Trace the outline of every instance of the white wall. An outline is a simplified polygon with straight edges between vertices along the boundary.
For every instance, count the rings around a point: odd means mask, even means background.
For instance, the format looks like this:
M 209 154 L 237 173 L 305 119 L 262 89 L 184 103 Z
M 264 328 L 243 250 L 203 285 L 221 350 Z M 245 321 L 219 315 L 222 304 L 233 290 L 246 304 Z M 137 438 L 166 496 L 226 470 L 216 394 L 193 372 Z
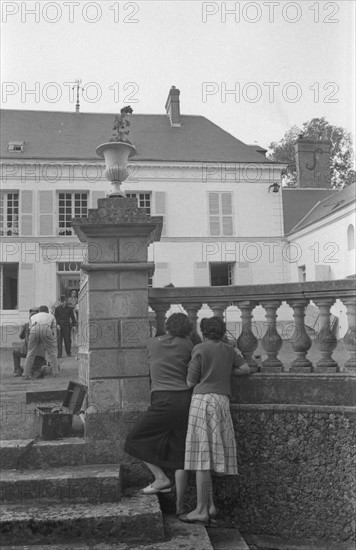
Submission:
M 341 279 L 351 275 L 355 274 L 355 248 L 348 250 L 348 246 L 347 231 L 350 224 L 356 227 L 355 219 L 354 204 L 340 211 L 329 216 L 328 219 L 316 223 L 302 231 L 296 232 L 288 236 L 288 240 L 292 245 L 292 253 L 296 260 L 290 263 L 291 282 L 298 282 L 298 267 L 306 265 L 306 280 L 309 281 Z

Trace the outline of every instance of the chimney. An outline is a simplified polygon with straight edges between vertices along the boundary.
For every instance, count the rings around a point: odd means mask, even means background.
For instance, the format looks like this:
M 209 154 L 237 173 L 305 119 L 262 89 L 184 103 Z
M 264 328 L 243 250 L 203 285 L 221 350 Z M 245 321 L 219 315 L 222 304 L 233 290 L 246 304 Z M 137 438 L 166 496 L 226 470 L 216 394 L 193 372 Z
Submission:
M 329 141 L 313 140 L 304 139 L 301 135 L 295 145 L 297 173 L 297 188 L 322 188 L 331 189 L 330 159 L 330 152 L 331 144 Z
M 174 86 L 172 86 L 169 92 L 165 107 L 167 115 L 168 115 L 171 123 L 171 126 L 180 127 L 180 103 L 179 99 L 180 91 Z

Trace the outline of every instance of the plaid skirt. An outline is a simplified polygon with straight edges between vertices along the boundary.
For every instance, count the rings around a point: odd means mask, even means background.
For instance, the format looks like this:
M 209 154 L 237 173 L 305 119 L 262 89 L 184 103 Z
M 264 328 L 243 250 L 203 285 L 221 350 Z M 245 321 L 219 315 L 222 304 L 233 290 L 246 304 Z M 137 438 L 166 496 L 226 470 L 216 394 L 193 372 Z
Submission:
M 189 414 L 188 433 L 187 431 L 185 458 L 185 464 L 184 468 L 187 470 L 211 470 L 221 474 L 232 475 L 238 475 L 235 437 L 230 410 L 229 398 L 225 395 L 220 395 L 213 393 L 207 394 L 193 394 Z

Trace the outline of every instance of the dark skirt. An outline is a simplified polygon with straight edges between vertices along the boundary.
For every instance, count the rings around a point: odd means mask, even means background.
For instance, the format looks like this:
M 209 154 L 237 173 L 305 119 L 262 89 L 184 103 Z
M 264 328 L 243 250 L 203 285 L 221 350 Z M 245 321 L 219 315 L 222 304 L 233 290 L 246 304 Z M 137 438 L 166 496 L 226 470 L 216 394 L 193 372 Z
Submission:
M 185 391 L 156 391 L 151 394 L 151 405 L 127 436 L 124 451 L 130 455 L 143 461 L 162 467 L 173 469 L 184 469 L 185 445 L 192 390 Z

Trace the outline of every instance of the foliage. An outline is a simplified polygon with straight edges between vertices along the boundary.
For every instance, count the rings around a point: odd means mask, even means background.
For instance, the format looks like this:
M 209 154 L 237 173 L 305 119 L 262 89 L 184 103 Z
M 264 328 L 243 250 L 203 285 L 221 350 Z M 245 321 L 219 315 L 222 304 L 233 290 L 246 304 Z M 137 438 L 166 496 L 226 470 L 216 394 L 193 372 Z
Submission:
M 121 142 L 132 143 L 128 139 L 129 132 L 130 122 L 127 117 L 128 115 L 132 114 L 133 110 L 130 106 L 126 106 L 120 110 L 120 115 L 115 116 L 113 129 L 114 131 L 110 142 Z
M 353 154 L 351 133 L 340 127 L 331 125 L 324 117 L 320 118 L 316 118 L 304 123 L 302 128 L 294 126 L 287 131 L 281 141 L 277 142 L 272 142 L 269 146 L 270 152 L 268 156 L 272 161 L 285 162 L 287 166 L 283 174 L 284 184 L 289 187 L 296 187 L 297 180 L 297 176 L 295 154 L 295 149 L 294 145 L 299 137 L 315 140 L 327 140 L 331 142 L 330 166 L 331 174 L 331 185 L 335 188 L 342 188 L 356 181 L 356 172 L 352 169 L 353 161 Z

